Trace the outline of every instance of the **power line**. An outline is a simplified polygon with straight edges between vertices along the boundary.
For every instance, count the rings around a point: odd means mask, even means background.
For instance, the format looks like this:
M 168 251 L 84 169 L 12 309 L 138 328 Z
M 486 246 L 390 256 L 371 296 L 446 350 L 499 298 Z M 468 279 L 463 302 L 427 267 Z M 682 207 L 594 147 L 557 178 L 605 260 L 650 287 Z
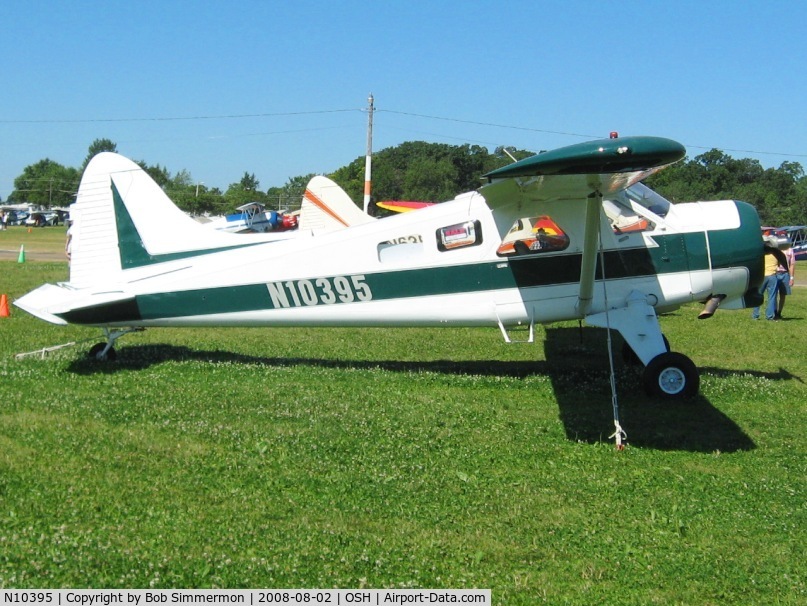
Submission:
M 335 109 L 333 110 L 321 110 L 313 111 L 246 114 L 212 115 L 190 116 L 123 118 L 64 119 L 9 120 L 0 120 L 4 124 L 58 124 L 91 123 L 139 122 L 189 121 L 198 120 L 236 119 L 292 116 L 352 112 L 360 112 L 362 109 Z
M 450 122 L 470 124 L 489 127 L 502 128 L 525 131 L 592 139 L 602 138 L 601 135 L 595 135 L 542 129 L 512 125 L 508 125 L 436 116 L 390 110 L 376 109 L 377 112 L 383 112 L 400 115 L 444 121 Z M 687 143 L 686 147 L 691 148 L 708 150 L 717 148 L 727 152 L 742 153 L 747 153 L 761 155 L 767 155 L 802 158 L 807 157 L 807 154 L 799 154 L 752 150 L 735 149 L 713 146 L 688 145 Z
M 802 154 L 784 153 L 753 150 L 749 150 L 726 148 L 721 148 L 693 145 L 686 145 L 687 148 L 692 148 L 708 150 L 715 149 L 719 149 L 724 152 L 745 153 L 760 155 L 784 156 L 788 157 L 807 158 L 807 154 Z
M 224 120 L 258 118 L 298 116 L 355 112 L 365 112 L 367 108 L 347 108 L 341 109 L 245 114 L 230 114 L 187 116 L 103 118 L 75 119 L 50 119 L 8 120 L 0 119 L 0 124 L 66 124 L 89 123 L 163 122 L 205 120 Z M 448 117 L 376 108 L 375 111 L 398 115 L 465 124 L 573 137 L 588 139 L 597 139 L 602 135 L 596 135 L 488 122 L 468 120 Z M 800 154 L 727 148 L 714 146 L 691 145 L 687 144 L 688 148 L 709 150 L 717 148 L 727 152 L 800 158 L 806 158 L 807 154 Z M 263 134 L 280 134 L 278 133 L 259 133 Z
M 461 123 L 492 127 L 544 133 L 585 138 L 599 138 L 595 135 L 584 134 L 550 130 L 527 127 L 475 121 L 428 115 L 390 110 L 379 109 L 375 111 L 422 118 Z

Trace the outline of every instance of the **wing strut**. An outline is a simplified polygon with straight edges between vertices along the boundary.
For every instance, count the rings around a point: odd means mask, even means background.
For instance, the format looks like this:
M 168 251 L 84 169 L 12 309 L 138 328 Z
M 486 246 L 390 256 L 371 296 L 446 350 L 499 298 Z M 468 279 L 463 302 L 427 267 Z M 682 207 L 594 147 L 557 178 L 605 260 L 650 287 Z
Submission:
M 596 269 L 596 263 L 599 246 L 600 224 L 600 215 L 603 197 L 599 187 L 596 187 L 586 200 L 585 228 L 582 257 L 578 302 L 577 306 L 579 313 L 583 316 L 587 316 L 592 302 Z
M 617 450 L 624 450 L 624 445 L 623 441 L 628 437 L 620 424 L 613 356 L 613 352 L 604 262 L 604 253 L 600 236 L 600 222 L 603 197 L 599 186 L 591 181 L 593 190 L 586 199 L 585 227 L 578 301 L 578 310 L 584 317 L 588 316 L 593 298 L 597 259 L 599 255 L 602 269 L 602 281 L 604 304 L 604 311 L 610 369 L 610 381 L 615 430 L 609 438 L 615 438 Z

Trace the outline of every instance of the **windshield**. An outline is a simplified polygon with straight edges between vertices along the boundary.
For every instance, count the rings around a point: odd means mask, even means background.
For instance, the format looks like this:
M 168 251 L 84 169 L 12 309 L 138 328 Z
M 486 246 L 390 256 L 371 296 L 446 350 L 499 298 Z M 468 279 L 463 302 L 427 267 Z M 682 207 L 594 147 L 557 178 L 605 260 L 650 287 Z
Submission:
M 671 203 L 658 193 L 641 183 L 638 183 L 626 189 L 624 193 L 629 199 L 647 209 L 651 212 L 661 217 L 665 217 L 669 210 Z
M 645 185 L 639 183 L 617 193 L 612 199 L 603 199 L 603 208 L 614 232 L 618 234 L 629 232 L 635 232 L 652 231 L 656 229 L 656 217 L 665 217 L 668 213 L 671 204 L 663 197 Z

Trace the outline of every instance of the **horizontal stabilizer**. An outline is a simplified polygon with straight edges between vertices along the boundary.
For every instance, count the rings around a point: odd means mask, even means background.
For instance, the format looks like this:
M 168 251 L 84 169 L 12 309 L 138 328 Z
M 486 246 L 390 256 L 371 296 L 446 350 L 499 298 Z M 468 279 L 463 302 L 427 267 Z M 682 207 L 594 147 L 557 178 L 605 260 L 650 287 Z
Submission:
M 74 321 L 74 317 L 83 310 L 82 316 L 92 316 L 85 311 L 103 306 L 108 306 L 134 301 L 134 295 L 120 291 L 109 291 L 105 292 L 97 291 L 78 290 L 67 286 L 46 284 L 14 301 L 14 305 L 34 316 L 54 324 L 63 325 L 69 323 L 61 316 L 70 316 L 69 320 Z M 92 324 L 91 320 L 82 323 Z

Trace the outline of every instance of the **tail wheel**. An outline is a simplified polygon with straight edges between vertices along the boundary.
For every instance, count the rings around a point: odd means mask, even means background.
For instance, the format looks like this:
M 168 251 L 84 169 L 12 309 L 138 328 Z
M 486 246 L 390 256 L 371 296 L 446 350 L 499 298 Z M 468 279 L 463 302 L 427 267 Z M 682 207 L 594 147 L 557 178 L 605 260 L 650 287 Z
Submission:
M 697 395 L 699 388 L 699 374 L 695 365 L 688 357 L 676 352 L 667 352 L 657 356 L 645 367 L 643 379 L 645 389 L 648 395 L 655 396 L 665 399 L 676 399 L 691 398 Z
M 106 343 L 101 342 L 94 345 L 88 352 L 88 358 L 101 361 L 115 361 L 117 357 L 115 349 L 111 346 L 105 354 L 104 351 L 107 345 Z

